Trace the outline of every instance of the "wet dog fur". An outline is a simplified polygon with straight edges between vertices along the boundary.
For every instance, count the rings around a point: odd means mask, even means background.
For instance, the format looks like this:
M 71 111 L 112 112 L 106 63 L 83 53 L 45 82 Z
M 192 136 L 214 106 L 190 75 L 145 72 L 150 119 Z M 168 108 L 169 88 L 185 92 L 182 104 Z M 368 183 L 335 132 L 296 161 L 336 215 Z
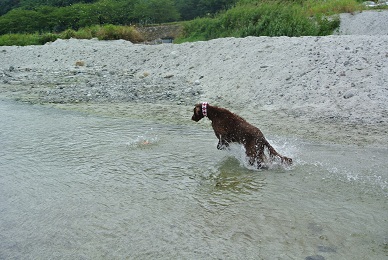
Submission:
M 263 134 L 258 128 L 252 125 L 242 118 L 226 109 L 214 106 L 210 106 L 207 102 L 196 104 L 193 111 L 192 121 L 199 122 L 202 118 L 207 117 L 212 121 L 212 126 L 216 136 L 219 140 L 217 147 L 219 150 L 228 148 L 230 143 L 238 143 L 244 145 L 249 162 L 252 165 L 257 165 L 258 168 L 263 168 L 268 160 L 263 149 L 268 148 L 270 160 L 278 157 L 284 165 L 292 165 L 292 159 L 281 155 L 268 143 Z

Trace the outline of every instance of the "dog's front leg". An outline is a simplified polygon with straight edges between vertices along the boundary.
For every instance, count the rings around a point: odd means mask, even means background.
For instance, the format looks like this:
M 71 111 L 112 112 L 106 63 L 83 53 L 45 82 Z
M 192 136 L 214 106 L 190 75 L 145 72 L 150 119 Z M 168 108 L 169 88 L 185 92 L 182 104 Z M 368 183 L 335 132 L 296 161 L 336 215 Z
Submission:
M 220 136 L 217 136 L 219 140 L 218 144 L 217 145 L 217 149 L 219 150 L 223 150 L 228 149 L 229 145 L 229 143 L 224 139 Z
M 220 139 L 217 145 L 217 149 L 220 150 L 227 150 L 229 148 L 229 144 L 224 140 Z

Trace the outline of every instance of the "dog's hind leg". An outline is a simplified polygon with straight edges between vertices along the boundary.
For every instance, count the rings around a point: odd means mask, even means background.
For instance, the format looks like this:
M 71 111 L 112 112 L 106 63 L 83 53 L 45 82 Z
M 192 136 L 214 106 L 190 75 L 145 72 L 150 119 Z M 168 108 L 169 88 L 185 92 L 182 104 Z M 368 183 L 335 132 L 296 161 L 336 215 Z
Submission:
M 246 152 L 246 156 L 248 157 L 250 166 L 251 165 L 255 165 L 254 164 L 257 160 L 257 152 L 256 145 L 253 143 L 251 142 L 244 144 Z
M 249 160 L 249 164 L 251 165 L 255 165 L 255 163 L 257 164 L 257 168 L 260 169 L 268 168 L 265 165 L 267 159 L 264 153 L 264 148 L 263 144 L 255 144 L 257 143 L 253 141 L 245 144 L 246 154 Z

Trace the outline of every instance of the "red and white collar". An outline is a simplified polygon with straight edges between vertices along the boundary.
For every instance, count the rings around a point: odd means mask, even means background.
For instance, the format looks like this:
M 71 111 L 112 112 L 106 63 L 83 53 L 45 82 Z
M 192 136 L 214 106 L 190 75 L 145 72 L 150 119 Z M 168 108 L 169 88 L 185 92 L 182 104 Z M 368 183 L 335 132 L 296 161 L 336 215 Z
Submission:
M 202 105 L 202 113 L 204 117 L 207 117 L 207 110 L 208 102 L 203 102 Z

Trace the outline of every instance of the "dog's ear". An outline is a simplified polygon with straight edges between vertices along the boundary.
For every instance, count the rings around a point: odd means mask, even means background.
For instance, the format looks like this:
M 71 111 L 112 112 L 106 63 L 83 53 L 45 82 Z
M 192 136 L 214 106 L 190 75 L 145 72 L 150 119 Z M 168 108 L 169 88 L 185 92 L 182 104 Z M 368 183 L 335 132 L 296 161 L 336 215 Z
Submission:
M 204 117 L 202 111 L 202 106 L 201 104 L 197 104 L 194 108 L 193 113 L 192 120 L 197 122 L 203 118 Z

